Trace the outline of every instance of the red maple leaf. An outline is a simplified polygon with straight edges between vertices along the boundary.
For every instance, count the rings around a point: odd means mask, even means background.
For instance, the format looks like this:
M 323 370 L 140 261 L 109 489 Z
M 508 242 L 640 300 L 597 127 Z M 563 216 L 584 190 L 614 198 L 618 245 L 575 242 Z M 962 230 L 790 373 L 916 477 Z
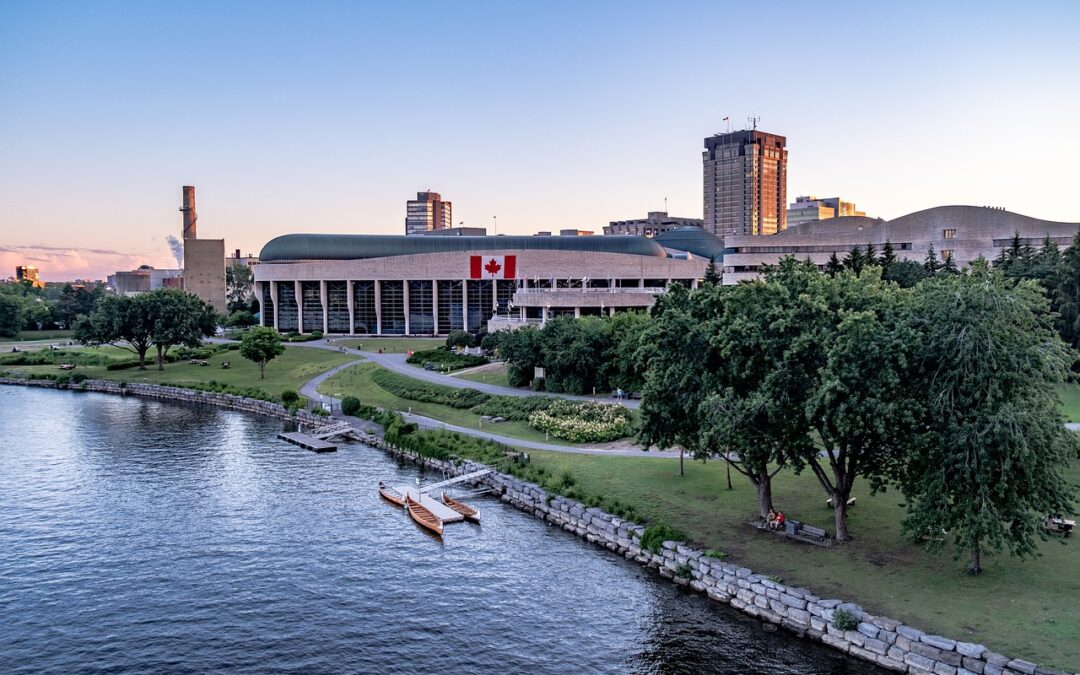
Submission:
M 484 270 L 489 274 L 493 276 L 497 274 L 503 267 L 493 258 L 484 266 Z

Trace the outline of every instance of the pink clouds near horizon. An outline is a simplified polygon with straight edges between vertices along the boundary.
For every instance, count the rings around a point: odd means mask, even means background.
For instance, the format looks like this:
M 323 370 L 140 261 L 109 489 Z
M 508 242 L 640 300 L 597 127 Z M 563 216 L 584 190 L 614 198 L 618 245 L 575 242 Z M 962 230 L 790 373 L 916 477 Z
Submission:
M 76 279 L 105 280 L 108 275 L 118 270 L 131 270 L 145 264 L 158 268 L 176 268 L 176 262 L 166 250 L 145 255 L 114 250 L 27 244 L 21 245 L 0 243 L 0 278 L 14 276 L 16 265 L 31 265 L 38 268 L 41 280 L 50 281 L 68 281 Z

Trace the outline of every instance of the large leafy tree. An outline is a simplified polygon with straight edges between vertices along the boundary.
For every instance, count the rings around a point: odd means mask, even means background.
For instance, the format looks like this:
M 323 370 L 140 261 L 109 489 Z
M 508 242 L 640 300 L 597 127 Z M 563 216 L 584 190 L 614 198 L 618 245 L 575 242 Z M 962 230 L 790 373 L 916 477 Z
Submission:
M 76 320 L 80 315 L 89 316 L 94 310 L 97 303 L 104 295 L 102 287 L 96 284 L 88 286 L 74 286 L 70 284 L 65 284 L 53 309 L 53 318 L 58 324 L 68 327 L 74 327 Z
M 280 335 L 273 328 L 256 326 L 246 332 L 241 341 L 240 350 L 241 356 L 256 363 L 260 371 L 260 378 L 264 379 L 266 366 L 270 361 L 284 353 L 285 348 L 281 341 Z
M 21 297 L 13 294 L 4 293 L 0 295 L 0 336 L 13 337 L 17 335 L 23 328 L 25 324 L 25 313 L 24 302 Z
M 605 389 L 620 388 L 627 392 L 640 391 L 644 384 L 644 373 L 639 369 L 636 353 L 640 346 L 642 337 L 651 320 L 647 313 L 630 311 L 619 313 L 604 319 L 605 343 L 603 356 Z
M 140 371 L 145 369 L 146 355 L 153 343 L 153 332 L 154 320 L 147 294 L 132 296 L 105 296 L 97 304 L 95 309 L 87 316 L 82 316 L 76 323 L 74 336 L 77 341 L 87 345 L 110 344 L 130 351 L 138 357 Z
M 253 273 L 251 267 L 244 263 L 230 264 L 226 269 L 226 294 L 228 303 L 227 307 L 230 312 L 241 310 L 250 310 L 252 302 L 255 298 Z
M 832 278 L 817 275 L 791 315 L 800 324 L 800 334 L 790 341 L 784 360 L 802 370 L 802 376 L 794 379 L 806 384 L 805 423 L 816 442 L 791 446 L 796 464 L 809 467 L 834 505 L 836 538 L 841 541 L 850 539 L 847 524 L 847 503 L 857 479 L 869 480 L 872 490 L 883 489 L 895 474 L 901 458 L 900 442 L 911 428 L 915 410 L 907 387 L 911 341 L 904 314 L 908 292 L 880 282 L 878 270 L 869 269 L 859 276 L 848 273 Z
M 942 547 L 946 533 L 956 546 L 957 555 L 968 554 L 968 573 L 981 574 L 983 553 L 1005 550 L 1020 556 L 1035 554 L 1043 515 L 1071 510 L 1073 496 L 1063 471 L 1076 450 L 1076 439 L 1065 427 L 1053 386 L 1066 377 L 1075 357 L 1055 333 L 1045 297 L 1034 282 L 1010 283 L 1002 274 L 978 262 L 968 275 L 943 277 L 920 284 L 913 293 L 909 324 L 919 339 L 920 371 L 913 390 L 921 393 L 925 406 L 920 432 L 911 436 L 902 487 L 908 502 L 908 515 L 903 524 L 908 535 L 934 549 Z
M 206 303 L 193 294 L 177 289 L 161 289 L 142 295 L 149 306 L 148 312 L 152 318 L 151 337 L 157 352 L 158 369 L 163 371 L 165 358 L 172 347 L 178 345 L 196 347 L 202 344 L 203 338 L 214 334 L 218 318 L 211 304 Z
M 562 317 L 547 322 L 542 331 L 541 351 L 543 366 L 545 370 L 545 388 L 554 392 L 565 392 L 573 394 L 585 394 L 606 388 L 606 383 L 602 381 L 602 357 L 605 347 L 606 339 L 603 320 L 594 316 L 578 319 Z

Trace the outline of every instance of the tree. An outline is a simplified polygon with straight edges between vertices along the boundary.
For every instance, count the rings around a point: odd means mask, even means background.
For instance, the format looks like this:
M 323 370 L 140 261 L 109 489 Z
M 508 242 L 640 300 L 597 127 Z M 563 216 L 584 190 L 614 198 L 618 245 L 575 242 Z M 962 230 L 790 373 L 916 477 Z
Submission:
M 607 384 L 603 379 L 603 357 L 607 341 L 603 321 L 596 317 L 583 317 L 579 319 L 568 317 L 560 317 L 547 322 L 541 330 L 541 359 L 545 372 L 545 390 L 575 394 L 586 394 L 605 389 Z
M 1070 511 L 1074 495 L 1063 472 L 1076 452 L 1076 440 L 1059 411 L 1054 385 L 1064 380 L 1075 357 L 1055 334 L 1046 299 L 1033 281 L 1012 282 L 980 262 L 966 275 L 942 277 L 920 285 L 914 290 L 910 323 L 918 338 L 921 361 L 920 376 L 913 385 L 924 405 L 919 433 L 911 435 L 901 486 L 907 500 L 908 513 L 902 527 L 913 540 L 924 540 L 931 550 L 940 549 L 946 532 L 955 543 L 957 555 L 969 554 L 968 574 L 981 574 L 983 553 L 1005 550 L 1020 557 L 1035 554 L 1043 515 Z
M 106 296 L 101 299 L 89 316 L 82 316 L 76 320 L 74 336 L 80 343 L 93 346 L 107 344 L 125 349 L 135 354 L 138 358 L 140 370 L 145 370 L 146 355 L 153 343 L 153 333 L 154 317 L 146 294 L 132 296 Z
M 926 278 L 927 274 L 923 266 L 916 261 L 908 260 L 901 260 L 890 265 L 887 270 L 883 270 L 882 276 L 884 280 L 894 282 L 902 288 L 909 288 L 913 287 L 921 281 Z
M 866 266 L 879 265 L 876 249 L 872 242 L 868 242 L 866 246 L 864 257 L 864 263 Z
M 717 285 L 721 284 L 721 277 L 715 262 L 715 256 L 710 256 L 709 263 L 705 271 L 704 282 L 708 284 Z
M 891 285 L 881 283 L 874 272 L 858 276 L 819 277 L 799 299 L 808 306 L 795 312 L 802 333 L 791 342 L 782 360 L 798 373 L 794 380 L 806 383 L 805 423 L 814 430 L 815 443 L 792 444 L 792 450 L 802 454 L 793 461 L 810 467 L 834 505 L 836 540 L 850 540 L 847 524 L 847 502 L 858 477 L 869 481 L 873 491 L 882 490 L 895 475 L 901 458 L 898 446 L 912 426 L 914 410 L 907 386 L 911 346 L 910 328 L 904 323 L 907 293 Z
M 244 308 L 233 312 L 226 320 L 226 324 L 232 327 L 243 328 L 249 327 L 255 325 L 257 321 L 252 313 Z
M 935 249 L 932 243 L 929 244 L 926 256 L 924 260 L 923 268 L 927 276 L 934 276 L 940 271 L 941 267 L 937 257 Z
M 23 329 L 25 324 L 24 303 L 17 295 L 6 294 L 0 294 L 0 336 L 11 337 L 15 337 Z
M 640 346 L 642 337 L 651 320 L 648 313 L 630 311 L 618 313 L 604 319 L 605 341 L 603 360 L 604 369 L 603 380 L 605 390 L 619 388 L 627 392 L 640 391 L 644 384 L 644 373 L 639 370 L 636 354 Z
M 698 413 L 702 404 L 715 389 L 714 378 L 715 364 L 710 362 L 710 331 L 692 307 L 695 300 L 707 305 L 710 294 L 726 292 L 722 286 L 703 289 L 692 295 L 683 285 L 673 285 L 668 292 L 659 297 L 652 310 L 652 320 L 642 335 L 636 357 L 638 371 L 646 373 L 641 409 L 641 428 L 638 438 L 646 448 L 654 444 L 660 447 L 678 447 L 680 452 L 680 475 L 684 475 L 684 451 L 700 455 L 703 451 L 702 418 Z
M 451 348 L 451 349 L 459 347 L 472 347 L 474 344 L 474 339 L 472 335 L 466 331 L 462 330 L 453 330 L 448 335 L 446 342 L 447 347 Z
M 835 251 L 833 251 L 828 260 L 826 267 L 826 274 L 831 277 L 836 275 L 841 272 L 844 268 Z
M 164 371 L 164 362 L 168 352 L 175 345 L 194 347 L 200 346 L 204 337 L 208 337 L 214 334 L 217 323 L 217 316 L 212 306 L 204 302 L 195 295 L 178 289 L 160 289 L 139 296 L 149 304 L 149 313 L 153 320 L 151 328 L 151 338 L 156 348 L 158 369 Z
M 845 258 L 843 262 L 844 267 L 850 270 L 856 275 L 860 274 L 866 263 L 863 253 L 863 249 L 857 246 L 852 248 Z
M 63 288 L 53 310 L 54 320 L 59 324 L 69 328 L 73 328 L 77 317 L 81 315 L 88 316 L 93 312 L 97 303 L 104 295 L 102 287 L 98 285 L 94 285 L 88 288 L 84 286 L 75 287 L 67 283 Z
M 243 357 L 254 362 L 259 366 L 260 374 L 260 379 L 264 379 L 266 366 L 270 361 L 284 353 L 285 349 L 281 342 L 280 336 L 273 328 L 257 326 L 245 333 L 241 341 L 240 352 Z
M 236 263 L 226 267 L 226 294 L 228 303 L 227 307 L 230 313 L 241 309 L 248 310 L 254 297 L 254 282 L 252 269 L 245 263 Z
M 882 269 L 882 277 L 886 279 L 890 269 L 897 261 L 894 249 L 889 239 L 886 239 L 882 248 L 882 252 L 879 260 L 879 264 Z
M 541 334 L 539 329 L 533 326 L 527 326 L 520 329 L 509 331 L 500 331 L 498 344 L 499 354 L 507 363 L 508 384 L 513 387 L 528 386 L 534 379 L 535 368 L 541 365 Z
M 1056 302 L 1059 315 L 1058 328 L 1064 340 L 1075 348 L 1080 346 L 1080 230 L 1074 237 L 1072 245 L 1068 247 L 1063 255 L 1057 283 L 1052 295 Z

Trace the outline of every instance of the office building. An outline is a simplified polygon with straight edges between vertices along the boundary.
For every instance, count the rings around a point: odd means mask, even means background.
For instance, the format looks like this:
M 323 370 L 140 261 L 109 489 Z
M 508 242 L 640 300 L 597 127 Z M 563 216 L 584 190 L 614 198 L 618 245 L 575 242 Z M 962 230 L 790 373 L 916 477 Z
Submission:
M 182 288 L 183 269 L 156 269 L 148 265 L 142 265 L 137 270 L 123 271 L 118 271 L 107 277 L 108 288 L 117 295 L 133 295 L 163 288 Z
M 35 266 L 25 265 L 21 265 L 15 267 L 15 279 L 20 282 L 25 281 L 29 281 L 34 288 L 43 288 L 46 284 L 39 279 L 39 270 Z
M 790 205 L 787 210 L 787 229 L 806 223 L 836 217 L 850 217 L 854 216 L 863 217 L 866 213 L 857 209 L 854 203 L 845 201 L 837 197 L 820 199 L 815 196 L 798 196 L 795 202 Z
M 786 176 L 787 154 L 785 137 L 758 131 L 754 129 L 718 134 L 705 139 L 705 149 L 703 153 L 704 175 L 704 229 L 718 237 L 774 234 L 786 228 Z
M 407 212 L 405 226 L 405 235 L 411 235 L 420 234 L 435 230 L 451 229 L 452 225 L 452 202 L 443 201 L 439 193 L 427 191 L 429 192 L 418 192 L 416 200 L 407 200 Z
M 958 267 L 964 268 L 980 257 L 993 262 L 1019 233 L 1022 243 L 1039 249 L 1047 238 L 1062 248 L 1071 244 L 1080 227 L 1080 223 L 1045 221 L 996 208 L 969 206 L 941 206 L 913 213 L 889 221 L 861 216 L 846 216 L 806 222 L 767 238 L 744 235 L 726 238 L 723 259 L 723 283 L 731 284 L 756 278 L 764 265 L 776 265 L 784 256 L 793 256 L 799 260 L 809 260 L 823 270 L 834 253 L 842 260 L 854 248 L 873 244 L 879 254 L 886 240 L 890 243 L 898 260 L 924 261 L 931 244 L 940 262 L 950 257 Z
M 651 239 L 643 237 L 551 236 L 429 237 L 373 235 L 284 235 L 264 245 L 254 273 L 262 323 L 282 331 L 310 332 L 316 329 L 329 334 L 444 335 L 453 330 L 493 330 L 541 323 L 558 316 L 582 316 L 648 309 L 668 284 L 681 283 L 695 287 L 703 277 L 710 257 L 722 253 L 722 243 L 699 228 L 688 228 L 675 242 L 666 239 L 680 232 L 665 233 Z
M 183 214 L 184 260 L 183 288 L 213 306 L 218 313 L 225 314 L 227 308 L 225 266 L 225 251 L 223 239 L 199 239 L 197 229 L 197 214 L 195 206 L 195 187 L 185 185 L 182 189 L 183 204 L 180 210 Z
M 631 235 L 649 237 L 665 232 L 684 227 L 703 227 L 704 220 L 695 218 L 670 217 L 666 211 L 654 211 L 648 213 L 646 218 L 616 221 L 611 221 L 603 229 L 604 235 Z

